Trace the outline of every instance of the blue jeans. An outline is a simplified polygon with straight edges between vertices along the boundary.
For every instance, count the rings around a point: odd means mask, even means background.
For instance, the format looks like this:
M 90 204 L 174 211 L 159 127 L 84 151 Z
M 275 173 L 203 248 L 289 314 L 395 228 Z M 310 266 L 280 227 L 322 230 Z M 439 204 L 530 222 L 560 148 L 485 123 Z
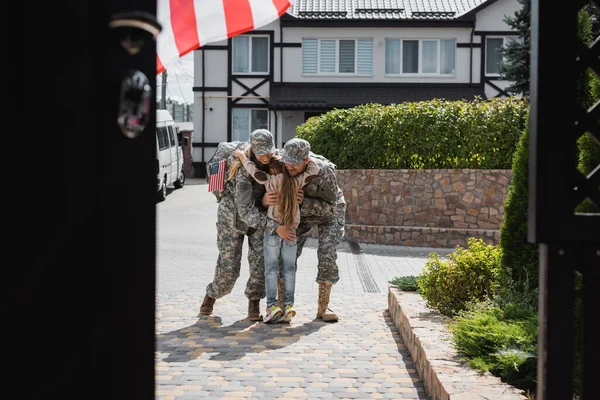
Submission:
M 279 264 L 281 259 L 283 268 L 284 288 L 284 304 L 278 305 L 283 308 L 287 304 L 294 305 L 294 299 L 295 285 L 296 263 L 297 239 L 289 242 L 281 238 L 276 232 L 272 234 L 266 234 L 264 238 L 265 285 L 267 302 L 267 307 L 278 303 L 277 295 L 278 285 Z

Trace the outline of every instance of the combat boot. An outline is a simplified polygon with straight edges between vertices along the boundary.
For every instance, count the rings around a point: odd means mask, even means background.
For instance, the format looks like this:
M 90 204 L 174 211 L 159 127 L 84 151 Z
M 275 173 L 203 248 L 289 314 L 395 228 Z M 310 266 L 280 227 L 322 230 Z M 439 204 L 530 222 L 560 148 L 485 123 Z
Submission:
M 327 283 L 323 282 L 319 282 L 318 310 L 317 314 L 317 318 L 322 320 L 326 322 L 337 322 L 339 317 L 328 308 L 332 286 L 332 284 Z
M 203 315 L 210 315 L 213 311 L 213 309 L 216 299 L 211 297 L 206 293 L 200 308 L 200 314 Z
M 260 313 L 260 299 L 256 299 L 258 300 L 249 300 L 248 311 L 248 319 L 251 321 L 262 321 L 263 317 Z

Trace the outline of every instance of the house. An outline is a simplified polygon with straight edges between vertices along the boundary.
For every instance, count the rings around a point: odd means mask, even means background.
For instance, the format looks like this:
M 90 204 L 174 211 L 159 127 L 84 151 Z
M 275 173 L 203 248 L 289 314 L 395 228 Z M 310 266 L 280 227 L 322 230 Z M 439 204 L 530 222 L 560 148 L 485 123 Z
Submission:
M 293 6 L 278 20 L 260 29 L 216 44 L 204 46 L 194 52 L 194 126 L 193 157 L 196 176 L 205 178 L 205 164 L 221 141 L 246 141 L 253 129 L 264 128 L 273 131 L 278 149 L 295 135 L 296 127 L 311 117 L 336 108 L 345 108 L 367 103 L 389 104 L 443 98 L 449 100 L 481 98 L 485 99 L 507 95 L 505 90 L 509 83 L 501 79 L 499 72 L 502 45 L 518 36 L 504 21 L 506 16 L 513 16 L 522 6 L 515 0 L 454 0 L 436 1 L 414 0 L 295 0 Z

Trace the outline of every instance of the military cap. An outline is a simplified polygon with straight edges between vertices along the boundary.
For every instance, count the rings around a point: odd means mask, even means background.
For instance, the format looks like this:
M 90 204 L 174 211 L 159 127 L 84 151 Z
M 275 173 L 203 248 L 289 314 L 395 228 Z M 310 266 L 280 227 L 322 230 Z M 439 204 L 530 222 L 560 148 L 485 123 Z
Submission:
M 274 146 L 274 141 L 273 136 L 271 132 L 265 129 L 257 129 L 252 132 L 249 139 L 252 150 L 253 153 L 258 156 L 269 154 L 273 154 L 277 151 Z
M 293 138 L 285 143 L 283 151 L 282 162 L 292 164 L 299 164 L 309 157 L 310 150 L 310 146 L 309 142 L 303 139 Z

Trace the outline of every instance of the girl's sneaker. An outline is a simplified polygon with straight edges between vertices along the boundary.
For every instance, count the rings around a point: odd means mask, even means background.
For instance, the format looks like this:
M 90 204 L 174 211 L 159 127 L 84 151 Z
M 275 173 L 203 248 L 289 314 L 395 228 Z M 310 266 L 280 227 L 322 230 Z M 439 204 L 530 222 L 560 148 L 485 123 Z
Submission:
M 266 309 L 266 315 L 264 319 L 264 323 L 271 323 L 276 322 L 283 313 L 282 309 L 277 305 L 273 304 L 275 305 L 268 306 Z
M 278 322 L 282 322 L 287 323 L 291 322 L 292 318 L 296 315 L 296 311 L 295 310 L 291 304 L 287 304 L 284 308 L 284 312 L 282 317 L 280 318 Z

